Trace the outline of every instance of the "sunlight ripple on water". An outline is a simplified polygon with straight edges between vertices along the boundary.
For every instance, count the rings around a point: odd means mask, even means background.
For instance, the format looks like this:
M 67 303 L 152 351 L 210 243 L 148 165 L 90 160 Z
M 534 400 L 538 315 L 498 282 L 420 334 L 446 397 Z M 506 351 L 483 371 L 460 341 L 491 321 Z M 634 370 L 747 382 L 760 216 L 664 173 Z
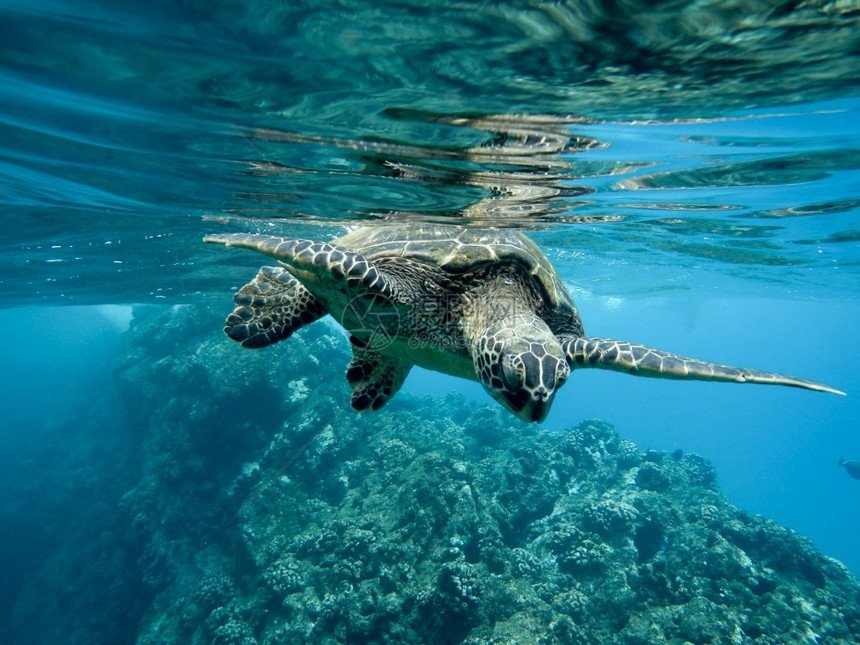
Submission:
M 79 302 L 147 301 L 153 280 L 170 284 L 169 298 L 184 300 L 212 285 L 212 254 L 197 243 L 203 218 L 215 229 L 255 230 L 308 231 L 307 226 L 408 219 L 516 226 L 549 232 L 541 240 L 562 247 L 572 241 L 592 259 L 639 252 L 649 263 L 702 262 L 771 279 L 791 278 L 819 285 L 834 279 L 832 268 L 857 266 L 858 100 L 858 13 L 847 3 L 806 3 L 792 9 L 763 2 L 685 6 L 629 2 L 623 15 L 599 3 L 510 5 L 441 3 L 430 11 L 414 5 L 315 3 L 314 8 L 264 3 L 156 4 L 118 9 L 80 1 L 74 18 L 61 4 L 10 2 L 0 8 L 7 40 L 1 48 L 0 198 L 13 224 L 6 235 L 2 287 L 16 301 L 61 297 Z M 93 242 L 106 227 L 117 240 L 109 249 Z

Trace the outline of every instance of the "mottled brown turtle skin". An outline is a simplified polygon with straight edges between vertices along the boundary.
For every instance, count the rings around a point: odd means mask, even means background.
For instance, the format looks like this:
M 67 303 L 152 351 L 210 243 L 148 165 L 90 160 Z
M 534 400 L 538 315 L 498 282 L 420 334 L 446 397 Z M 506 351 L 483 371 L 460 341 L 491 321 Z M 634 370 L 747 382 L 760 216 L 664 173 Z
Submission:
M 255 250 L 278 260 L 279 267 L 265 267 L 234 296 L 236 307 L 226 320 L 225 333 L 246 347 L 259 348 L 285 339 L 301 326 L 330 313 L 349 333 L 354 356 L 347 370 L 354 409 L 379 409 L 398 391 L 413 365 L 479 381 L 497 401 L 526 421 L 541 421 L 547 416 L 556 391 L 576 368 L 602 368 L 651 377 L 786 385 L 841 394 L 837 389 L 793 377 L 697 360 L 626 342 L 585 336 L 575 305 L 551 263 L 535 243 L 517 230 L 455 227 L 419 224 L 360 228 L 330 243 L 252 234 L 211 235 L 203 241 Z

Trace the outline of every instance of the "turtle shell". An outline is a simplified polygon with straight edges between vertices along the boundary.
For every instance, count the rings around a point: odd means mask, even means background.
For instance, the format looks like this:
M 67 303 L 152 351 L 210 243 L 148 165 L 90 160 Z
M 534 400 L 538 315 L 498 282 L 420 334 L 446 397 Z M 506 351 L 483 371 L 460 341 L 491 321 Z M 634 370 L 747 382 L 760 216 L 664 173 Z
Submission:
M 416 224 L 360 228 L 336 240 L 336 244 L 361 253 L 371 260 L 392 257 L 402 258 L 436 266 L 453 275 L 463 274 L 492 264 L 507 263 L 516 265 L 533 277 L 543 295 L 549 310 L 575 310 L 574 304 L 553 266 L 539 247 L 525 235 L 514 229 L 492 229 Z

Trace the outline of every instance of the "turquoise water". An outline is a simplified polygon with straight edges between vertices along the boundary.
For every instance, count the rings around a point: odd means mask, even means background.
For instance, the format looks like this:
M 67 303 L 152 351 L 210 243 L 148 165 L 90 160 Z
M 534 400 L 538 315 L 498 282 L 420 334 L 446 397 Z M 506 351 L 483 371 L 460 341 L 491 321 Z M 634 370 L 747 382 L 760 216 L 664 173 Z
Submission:
M 133 482 L 118 478 L 101 487 L 97 473 L 77 471 L 20 481 L 59 468 L 52 442 L 91 420 L 87 441 L 97 443 L 130 433 L 131 420 L 111 407 L 116 366 L 130 360 L 121 339 L 134 307 L 192 305 L 231 310 L 231 292 L 252 277 L 262 258 L 200 243 L 205 234 L 240 230 L 329 240 L 354 223 L 421 221 L 521 228 L 543 247 L 574 297 L 588 334 L 634 341 L 705 359 L 792 374 L 842 389 L 846 398 L 783 388 L 668 382 L 592 370 L 573 373 L 541 429 L 559 431 L 589 418 L 602 418 L 643 449 L 696 452 L 713 463 L 729 502 L 803 533 L 824 552 L 860 574 L 860 483 L 835 466 L 840 458 L 860 459 L 860 378 L 857 373 L 860 297 L 860 11 L 850 3 L 560 3 L 378 3 L 160 2 L 118 7 L 96 2 L 4 2 L 0 2 L 0 201 L 4 220 L 0 266 L 2 356 L 4 544 L 17 572 L 3 599 L 7 618 L 28 578 L 56 545 L 56 508 L 46 502 L 43 516 L 21 511 L 21 497 L 48 499 L 58 478 L 92 483 L 70 502 L 87 509 L 95 490 L 107 513 Z M 462 392 L 464 409 L 493 402 L 476 384 L 415 370 L 403 392 L 439 401 L 452 391 Z M 219 320 L 200 319 L 217 333 Z

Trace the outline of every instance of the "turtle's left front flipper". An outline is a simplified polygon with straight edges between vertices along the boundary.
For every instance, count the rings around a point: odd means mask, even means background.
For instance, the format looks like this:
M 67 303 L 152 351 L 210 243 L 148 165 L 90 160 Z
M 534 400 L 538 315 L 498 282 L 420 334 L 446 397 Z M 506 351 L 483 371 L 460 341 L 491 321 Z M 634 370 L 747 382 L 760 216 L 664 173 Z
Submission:
M 350 338 L 353 348 L 353 358 L 348 367 L 346 377 L 352 390 L 351 405 L 355 410 L 377 410 L 390 400 L 403 384 L 412 366 L 404 361 L 388 356 L 365 347 L 363 343 L 354 337 Z
M 821 384 L 793 377 L 751 369 L 734 367 L 681 356 L 629 342 L 587 337 L 565 339 L 562 345 L 571 368 L 596 368 L 613 370 L 635 375 L 656 378 L 784 385 L 844 395 L 841 391 Z
M 241 288 L 234 296 L 235 310 L 226 318 L 224 331 L 230 338 L 248 348 L 261 348 L 285 339 L 302 326 L 316 320 L 327 313 L 321 303 L 300 282 L 281 267 L 263 266 L 253 280 Z

